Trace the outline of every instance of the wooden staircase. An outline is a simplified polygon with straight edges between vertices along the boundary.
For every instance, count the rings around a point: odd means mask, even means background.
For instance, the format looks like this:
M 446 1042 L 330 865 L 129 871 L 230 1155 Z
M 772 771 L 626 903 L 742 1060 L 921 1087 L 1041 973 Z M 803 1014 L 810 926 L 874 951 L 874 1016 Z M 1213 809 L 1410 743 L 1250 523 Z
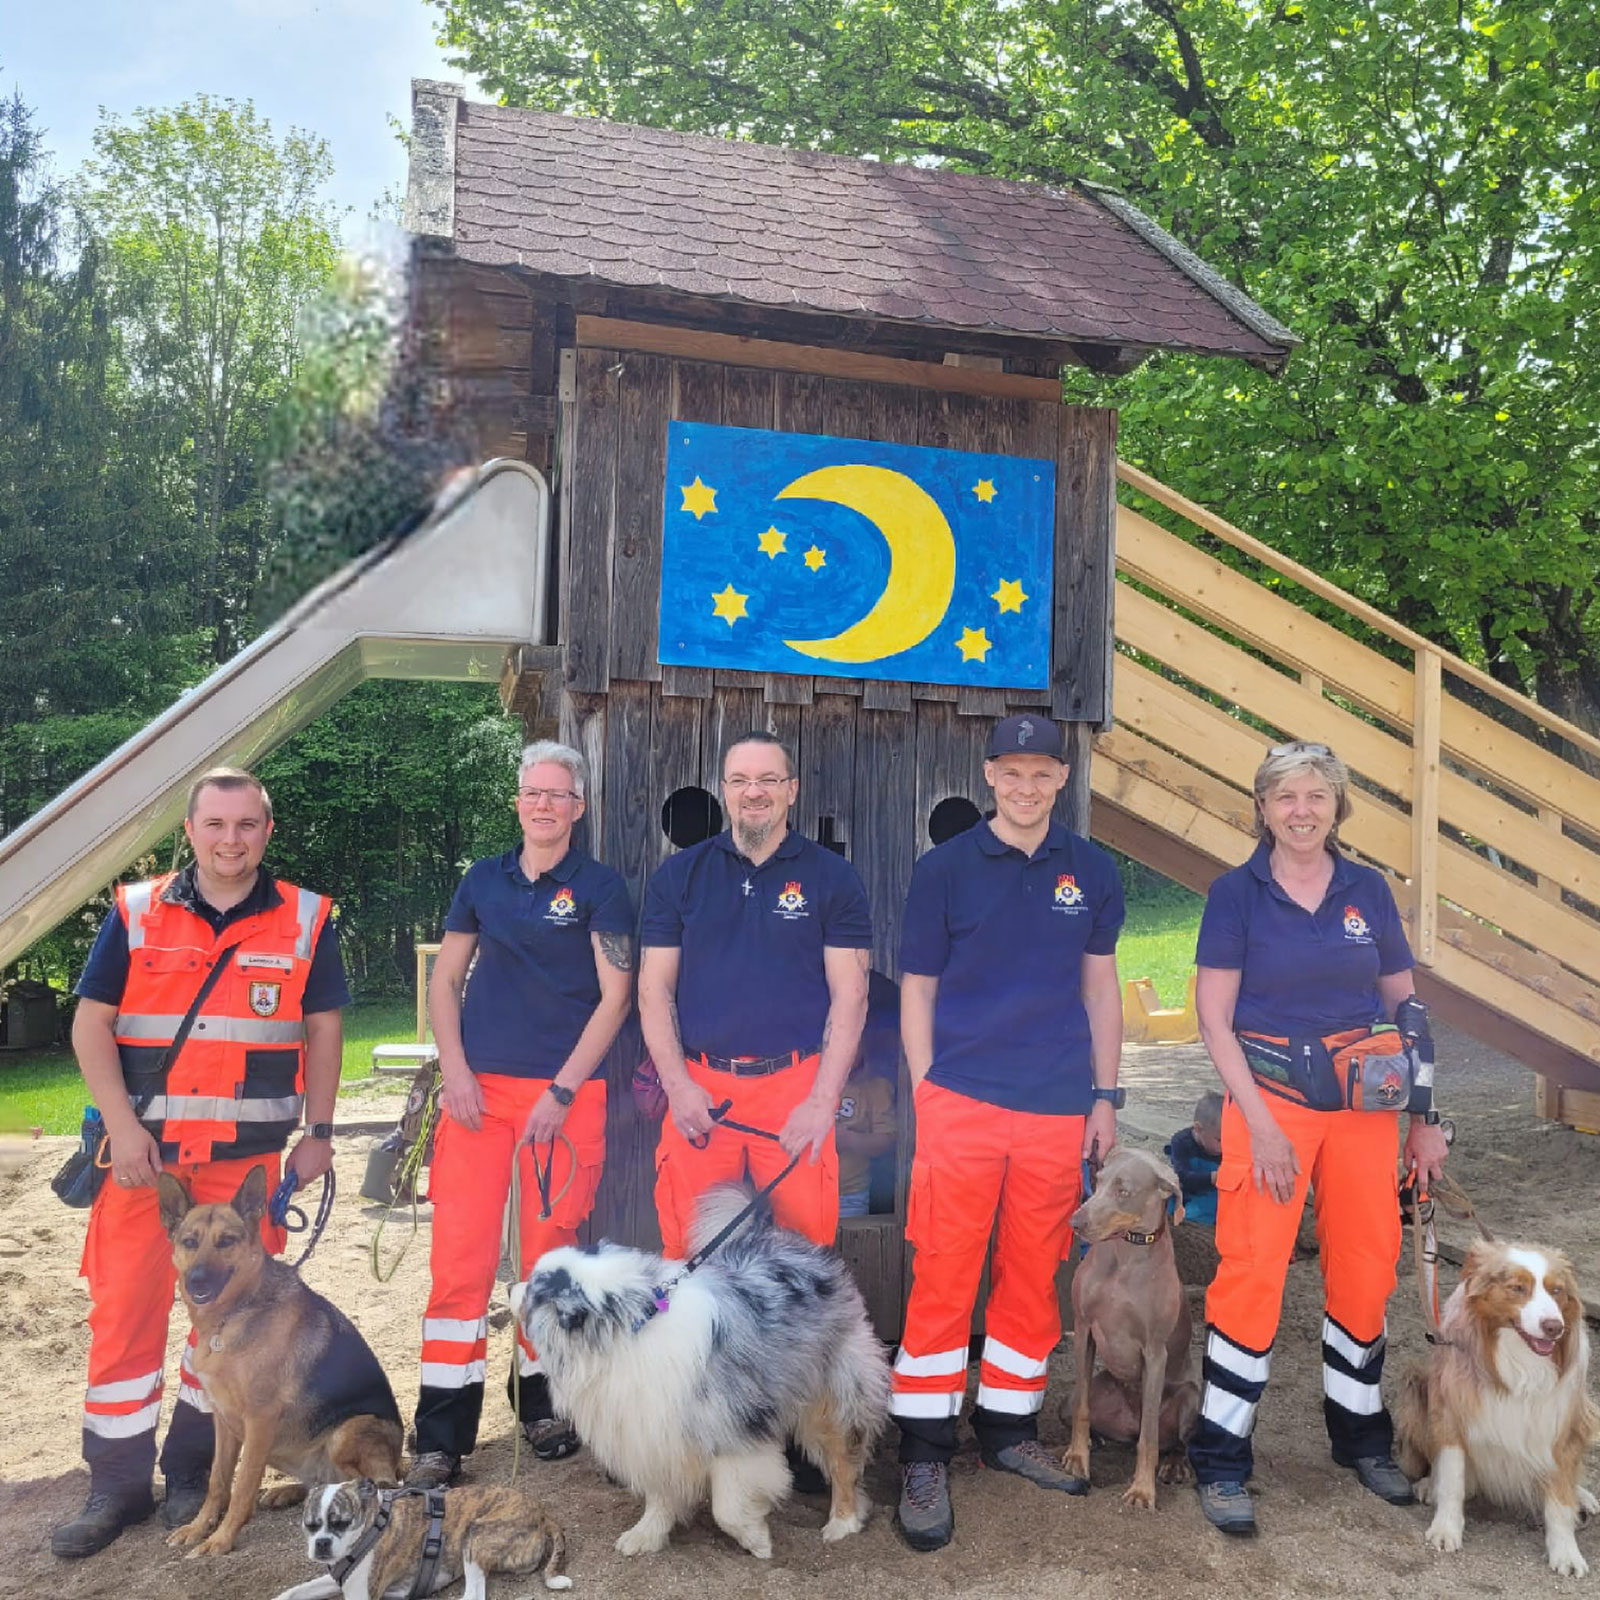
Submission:
M 1251 779 L 1268 746 L 1288 737 L 1328 742 L 1356 778 L 1355 813 L 1340 832 L 1348 849 L 1388 873 L 1416 954 L 1418 990 L 1442 1018 L 1534 1068 L 1553 1115 L 1560 1112 L 1562 1091 L 1600 1091 L 1600 781 L 1572 756 L 1600 762 L 1600 739 L 1555 716 L 1135 468 L 1118 463 L 1123 488 L 1184 530 L 1180 535 L 1125 503 L 1118 506 L 1114 726 L 1096 739 L 1091 779 L 1093 836 L 1198 891 L 1253 848 Z M 1282 579 L 1321 599 L 1346 626 L 1333 626 L 1285 597 Z M 1258 578 L 1207 552 L 1213 540 L 1239 551 Z

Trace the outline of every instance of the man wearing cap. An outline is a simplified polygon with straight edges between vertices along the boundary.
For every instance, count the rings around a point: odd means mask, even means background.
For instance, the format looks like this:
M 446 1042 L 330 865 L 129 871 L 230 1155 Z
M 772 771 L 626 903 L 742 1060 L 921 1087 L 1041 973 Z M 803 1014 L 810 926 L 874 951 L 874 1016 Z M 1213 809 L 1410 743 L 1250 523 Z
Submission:
M 891 1412 L 901 1431 L 902 1494 L 897 1523 L 910 1546 L 924 1551 L 946 1545 L 954 1532 L 947 1473 L 967 1380 L 969 1330 L 986 1248 L 995 1236 L 974 1425 L 984 1463 L 1048 1489 L 1082 1495 L 1089 1484 L 1067 1474 L 1037 1440 L 1036 1419 L 1046 1387 L 1048 1358 L 1062 1331 L 1054 1277 L 1068 1243 L 1084 1151 L 1113 1145 L 1122 1024 L 1114 948 L 1125 911 L 1118 871 L 1108 854 L 1052 819 L 1052 807 L 1068 776 L 1059 728 L 1044 715 L 1025 714 L 997 722 L 986 749 L 985 779 L 994 791 L 994 814 L 922 856 L 914 871 L 902 928 L 902 1042 L 915 1089 L 916 1139 L 905 1234 L 915 1247 L 913 1284 L 892 1382 Z
M 799 784 L 786 746 L 767 732 L 753 732 L 736 739 L 724 753 L 722 788 L 731 828 L 664 861 L 647 886 L 642 928 L 639 1009 L 645 1040 L 670 1103 L 657 1152 L 656 1204 L 666 1256 L 685 1258 L 696 1199 L 717 1182 L 746 1179 L 765 1186 L 796 1156 L 807 1156 L 773 1192 L 776 1222 L 831 1247 L 838 1227 L 838 1179 L 834 1129 L 842 1089 L 854 1061 L 866 1015 L 872 924 L 864 887 L 848 861 L 788 827 Z M 727 1121 L 777 1136 L 776 1140 L 717 1125 L 710 1112 L 728 1103 Z

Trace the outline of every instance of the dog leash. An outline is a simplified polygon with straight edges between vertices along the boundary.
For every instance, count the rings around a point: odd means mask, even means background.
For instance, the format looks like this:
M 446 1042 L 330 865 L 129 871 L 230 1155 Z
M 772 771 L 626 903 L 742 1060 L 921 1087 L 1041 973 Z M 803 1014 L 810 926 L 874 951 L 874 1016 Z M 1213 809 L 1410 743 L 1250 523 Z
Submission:
M 733 1234 L 737 1232 L 799 1164 L 802 1152 L 796 1154 L 776 1177 L 756 1193 L 746 1205 L 709 1241 L 692 1255 L 679 1269 L 661 1284 L 652 1287 L 652 1302 L 634 1323 L 631 1331 L 636 1334 L 655 1317 L 669 1308 L 671 1292 L 685 1279 L 706 1263 Z M 778 1134 L 733 1120 L 727 1115 L 733 1105 L 731 1099 L 711 1109 L 709 1115 L 716 1126 L 778 1143 Z M 697 1148 L 705 1148 L 711 1138 L 709 1133 L 689 1141 Z
M 298 1271 L 310 1257 L 320 1240 L 332 1213 L 336 1190 L 334 1173 L 331 1167 L 323 1175 L 321 1192 L 314 1221 L 309 1223 L 303 1208 L 293 1202 L 293 1197 L 299 1187 L 299 1178 L 294 1172 L 287 1172 L 269 1201 L 268 1217 L 273 1224 L 292 1236 L 309 1231 L 310 1236 L 302 1252 L 291 1266 Z
M 429 1089 L 421 1110 L 416 1138 L 392 1179 L 394 1196 L 409 1193 L 411 1213 L 411 1230 L 385 1271 L 381 1265 L 380 1246 L 381 1237 L 398 1201 L 395 1197 L 386 1205 L 374 1231 L 370 1252 L 370 1267 L 375 1280 L 384 1285 L 391 1281 L 420 1227 L 417 1191 L 431 1133 L 437 1116 L 439 1085 L 436 1077 Z
M 1439 1317 L 1438 1270 L 1439 1253 L 1436 1226 L 1436 1208 L 1440 1206 L 1455 1220 L 1472 1222 L 1485 1239 L 1491 1240 L 1495 1237 L 1480 1218 L 1466 1193 L 1454 1179 L 1441 1172 L 1428 1187 L 1413 1168 L 1401 1182 L 1399 1194 L 1402 1211 L 1409 1214 L 1412 1225 L 1414 1260 L 1426 1341 L 1435 1345 L 1449 1343 L 1441 1335 Z

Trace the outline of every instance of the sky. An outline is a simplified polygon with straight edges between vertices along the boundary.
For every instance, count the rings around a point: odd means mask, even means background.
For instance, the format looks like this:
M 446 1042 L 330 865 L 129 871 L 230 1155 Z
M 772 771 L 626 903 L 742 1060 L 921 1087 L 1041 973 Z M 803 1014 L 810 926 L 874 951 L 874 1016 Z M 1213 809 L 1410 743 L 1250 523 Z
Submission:
M 386 113 L 409 125 L 412 77 L 466 79 L 448 66 L 433 37 L 437 14 L 424 0 L 34 0 L 6 0 L 0 36 L 0 93 L 21 92 L 52 155 L 54 174 L 66 178 L 90 155 L 100 108 L 125 118 L 139 107 L 170 106 L 200 93 L 252 101 L 280 137 L 291 125 L 327 139 L 335 169 L 328 195 L 342 214 L 349 207 L 344 237 L 352 242 L 384 189 L 404 190 L 406 159 Z

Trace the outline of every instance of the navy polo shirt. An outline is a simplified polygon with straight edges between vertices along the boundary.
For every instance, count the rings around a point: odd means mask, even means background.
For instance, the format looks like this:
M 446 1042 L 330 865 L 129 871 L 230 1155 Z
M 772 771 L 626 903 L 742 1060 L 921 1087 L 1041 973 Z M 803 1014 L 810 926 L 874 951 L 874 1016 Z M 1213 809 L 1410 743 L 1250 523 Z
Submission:
M 1241 972 L 1241 984 L 1234 1014 L 1234 1028 L 1284 1037 L 1325 1034 L 1369 1025 L 1382 1014 L 1377 978 L 1411 969 L 1414 964 L 1392 893 L 1383 875 L 1332 850 L 1334 873 L 1321 905 L 1312 913 L 1294 901 L 1270 874 L 1271 839 L 1262 841 L 1248 862 L 1216 878 L 1209 892 L 1198 936 L 1196 960 L 1200 966 Z
M 126 926 L 114 904 L 101 928 L 75 990 L 79 997 L 114 1006 L 121 1004 L 131 963 Z M 221 912 L 205 901 L 196 888 L 193 863 L 179 872 L 162 894 L 162 900 L 179 904 L 206 920 L 217 934 L 239 921 L 276 907 L 281 901 L 274 875 L 266 866 L 258 869 L 255 883 L 244 900 Z M 324 923 L 314 947 L 302 1003 L 303 1015 L 339 1010 L 351 1001 L 332 915 Z
M 916 863 L 905 910 L 900 956 L 901 972 L 938 977 L 931 1082 L 976 1100 L 1014 1110 L 1061 1115 L 1086 1114 L 1092 1103 L 1091 1035 L 1081 993 L 1082 957 L 1113 954 L 1126 911 L 1118 870 L 1108 853 L 1054 821 L 1032 857 L 1001 840 L 985 820 L 924 854 Z
M 790 829 L 772 855 L 758 867 L 739 853 L 728 830 L 664 860 L 647 885 L 641 945 L 681 950 L 676 996 L 681 1039 L 687 1055 L 765 1056 L 818 1050 L 830 1002 L 823 961 L 823 948 L 871 949 L 874 934 L 866 893 L 858 874 L 843 857 Z
M 461 1029 L 464 1052 L 474 1072 L 533 1078 L 551 1078 L 561 1069 L 598 1005 L 601 994 L 591 933 L 632 934 L 634 916 L 625 884 L 617 872 L 572 848 L 557 865 L 530 883 L 520 863 L 520 847 L 473 863 L 461 881 L 445 921 L 445 932 L 471 934 L 479 940 L 463 1003 Z

